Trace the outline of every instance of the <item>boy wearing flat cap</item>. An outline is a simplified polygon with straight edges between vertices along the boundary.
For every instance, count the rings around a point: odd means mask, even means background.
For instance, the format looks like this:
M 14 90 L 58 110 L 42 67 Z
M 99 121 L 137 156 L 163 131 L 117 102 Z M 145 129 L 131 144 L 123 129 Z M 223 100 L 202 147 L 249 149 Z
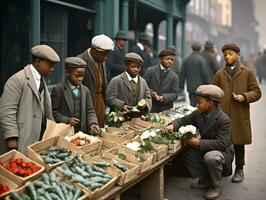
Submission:
M 121 74 L 113 78 L 110 82 L 107 89 L 107 104 L 110 106 L 111 110 L 125 111 L 129 111 L 129 109 L 138 104 L 138 102 L 144 99 L 145 101 L 145 108 L 142 109 L 146 111 L 151 111 L 152 104 L 150 92 L 146 82 L 139 74 L 141 69 L 141 65 L 143 62 L 142 58 L 136 53 L 127 53 L 125 57 L 126 60 L 125 65 L 126 70 Z
M 160 64 L 158 64 L 154 66 L 148 68 L 144 75 L 144 79 L 145 79 L 150 89 L 152 98 L 152 108 L 151 112 L 161 112 L 173 108 L 173 103 L 178 97 L 178 78 L 176 74 L 171 70 L 170 70 L 174 63 L 175 52 L 170 49 L 165 49 L 160 52 L 159 56 L 160 60 Z
M 232 178 L 232 182 L 238 183 L 243 181 L 244 177 L 243 167 L 245 163 L 245 144 L 251 144 L 252 140 L 251 139 L 250 109 L 249 104 L 255 102 L 260 99 L 261 95 L 261 91 L 255 76 L 252 70 L 239 62 L 240 53 L 240 49 L 237 44 L 231 42 L 224 45 L 222 49 L 224 55 L 224 59 L 226 63 L 224 67 L 217 72 L 214 78 L 214 84 L 222 88 L 225 92 L 225 96 L 221 103 L 221 107 L 226 114 L 231 118 L 231 140 L 234 145 L 235 155 L 235 166 L 236 164 L 235 172 Z
M 46 119 L 50 119 L 53 120 L 50 96 L 46 85 L 44 79 L 53 72 L 55 63 L 61 62 L 57 53 L 50 47 L 46 45 L 38 45 L 31 48 L 32 60 L 32 64 L 27 65 L 21 70 L 9 78 L 5 85 L 3 93 L 0 100 L 0 154 L 12 149 L 16 149 L 25 154 L 28 146 L 41 139 L 46 127 Z
M 92 38 L 91 44 L 91 48 L 88 49 L 78 56 L 84 60 L 87 63 L 85 69 L 85 74 L 84 78 L 83 83 L 86 87 L 88 87 L 91 93 L 92 99 L 99 125 L 102 129 L 104 126 L 105 113 L 106 105 L 106 94 L 107 82 L 108 84 L 106 69 L 105 62 L 109 53 L 114 50 L 114 43 L 111 38 L 103 34 L 96 36 Z
M 71 124 L 74 128 L 75 132 L 81 131 L 88 134 L 90 130 L 99 131 L 99 128 L 89 89 L 81 83 L 84 78 L 86 62 L 78 57 L 69 57 L 65 59 L 66 79 L 63 83 L 58 85 L 53 88 L 51 94 L 53 114 L 54 118 L 56 122 L 61 123 Z
M 222 110 L 218 105 L 224 95 L 223 90 L 217 86 L 213 85 L 201 85 L 196 89 L 197 99 L 197 110 L 188 115 L 173 121 L 168 125 L 162 129 L 163 132 L 170 133 L 174 131 L 178 131 L 181 126 L 192 125 L 198 129 L 200 137 L 196 138 L 194 137 L 185 141 L 185 146 L 187 147 L 183 155 L 183 162 L 193 178 L 199 177 L 198 181 L 191 184 L 191 188 L 208 189 L 204 196 L 207 199 L 216 199 L 220 196 L 221 190 L 221 185 L 220 181 L 222 175 L 230 175 L 232 170 L 232 164 L 234 152 L 230 139 L 231 135 L 230 128 L 230 119 Z

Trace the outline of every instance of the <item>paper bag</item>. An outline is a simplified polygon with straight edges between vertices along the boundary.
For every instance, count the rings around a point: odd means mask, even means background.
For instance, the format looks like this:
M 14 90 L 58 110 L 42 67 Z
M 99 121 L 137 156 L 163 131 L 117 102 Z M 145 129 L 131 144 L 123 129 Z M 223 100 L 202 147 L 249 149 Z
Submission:
M 61 123 L 57 123 L 51 120 L 47 119 L 47 126 L 42 139 L 43 140 L 53 137 L 57 136 L 61 136 L 65 137 L 66 136 L 73 135 L 74 133 L 74 127 L 69 124 Z

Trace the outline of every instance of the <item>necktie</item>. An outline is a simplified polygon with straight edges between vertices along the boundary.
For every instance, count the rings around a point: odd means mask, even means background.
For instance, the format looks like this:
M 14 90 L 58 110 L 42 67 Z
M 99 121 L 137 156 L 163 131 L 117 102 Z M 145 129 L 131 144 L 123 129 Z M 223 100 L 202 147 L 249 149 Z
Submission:
M 44 82 L 42 77 L 41 76 L 40 82 L 39 93 L 41 94 L 44 89 Z
M 137 83 L 133 80 L 130 81 L 130 82 L 133 94 L 135 95 L 137 90 Z

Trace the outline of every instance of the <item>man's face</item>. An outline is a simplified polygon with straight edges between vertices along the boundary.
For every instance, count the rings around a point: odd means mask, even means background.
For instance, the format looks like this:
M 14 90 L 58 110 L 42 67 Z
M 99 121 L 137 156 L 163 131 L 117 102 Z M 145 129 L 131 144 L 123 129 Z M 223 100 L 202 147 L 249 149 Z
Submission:
M 137 76 L 139 73 L 141 69 L 141 65 L 139 63 L 132 61 L 133 62 L 129 62 L 127 65 L 127 69 L 126 70 L 129 75 L 133 78 Z
M 94 57 L 95 62 L 97 62 L 101 63 L 106 61 L 109 53 L 111 52 L 109 51 L 102 51 L 94 50 L 92 53 L 93 59 Z
M 81 84 L 84 78 L 85 74 L 85 68 L 71 68 L 67 70 L 67 76 L 70 82 L 75 86 L 77 86 Z
M 172 55 L 166 55 L 168 56 L 164 56 L 160 58 L 160 63 L 166 68 L 172 67 L 174 63 L 174 56 Z
M 125 44 L 126 44 L 127 40 L 121 39 L 117 39 L 116 41 L 117 47 L 118 45 L 120 49 L 121 47 L 121 49 L 124 48 Z
M 55 63 L 49 61 L 44 59 L 37 58 L 35 63 L 35 67 L 38 72 L 39 72 L 41 76 L 46 77 L 47 77 L 47 76 L 52 74 L 54 70 L 54 67 Z
M 223 53 L 224 55 L 224 59 L 227 64 L 232 65 L 236 64 L 237 60 L 238 61 L 240 54 L 232 50 L 228 49 L 229 50 L 225 50 Z

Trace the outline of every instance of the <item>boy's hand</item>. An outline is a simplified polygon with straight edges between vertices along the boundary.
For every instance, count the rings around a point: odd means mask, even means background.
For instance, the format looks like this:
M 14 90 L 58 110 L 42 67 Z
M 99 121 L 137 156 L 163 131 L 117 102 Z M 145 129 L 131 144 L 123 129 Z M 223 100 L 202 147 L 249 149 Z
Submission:
M 18 138 L 14 137 L 6 139 L 6 145 L 8 150 L 18 149 L 18 143 L 17 142 Z
M 128 112 L 129 112 L 129 110 L 133 109 L 131 108 L 133 107 L 125 104 L 122 109 L 123 111 Z
M 80 121 L 80 120 L 74 117 L 70 117 L 72 118 L 69 118 L 68 123 L 72 125 L 73 126 L 77 125 Z
M 234 100 L 238 102 L 244 102 L 245 101 L 245 97 L 242 95 L 241 94 L 237 95 L 235 95 L 237 94 L 233 95 Z
M 185 144 L 192 147 L 199 147 L 200 140 L 198 138 L 192 137 L 192 138 L 185 141 Z
M 95 131 L 98 132 L 100 131 L 100 128 L 98 124 L 91 124 L 90 127 L 90 129 Z
M 164 133 L 169 133 L 173 132 L 174 128 L 174 125 L 172 124 L 170 124 L 166 126 L 162 128 L 161 127 L 161 131 Z

